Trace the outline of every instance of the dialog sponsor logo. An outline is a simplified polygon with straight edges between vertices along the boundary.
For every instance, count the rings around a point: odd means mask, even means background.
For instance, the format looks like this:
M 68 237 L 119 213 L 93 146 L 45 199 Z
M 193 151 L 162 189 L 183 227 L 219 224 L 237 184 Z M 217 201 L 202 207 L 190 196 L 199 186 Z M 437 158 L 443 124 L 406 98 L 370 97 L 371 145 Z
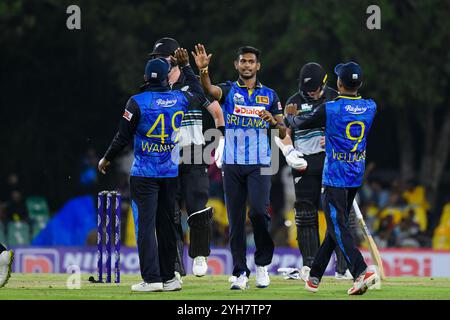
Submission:
M 259 107 L 253 106 L 251 107 L 247 106 L 235 105 L 233 114 L 240 116 L 251 117 L 259 118 L 260 113 L 264 110 L 265 110 L 265 107 Z
M 350 105 L 346 105 L 345 108 L 346 111 L 352 114 L 362 114 L 366 112 L 367 111 L 367 107 L 354 106 Z
M 161 107 L 171 107 L 175 105 L 177 103 L 177 99 L 157 99 L 156 102 L 157 105 Z

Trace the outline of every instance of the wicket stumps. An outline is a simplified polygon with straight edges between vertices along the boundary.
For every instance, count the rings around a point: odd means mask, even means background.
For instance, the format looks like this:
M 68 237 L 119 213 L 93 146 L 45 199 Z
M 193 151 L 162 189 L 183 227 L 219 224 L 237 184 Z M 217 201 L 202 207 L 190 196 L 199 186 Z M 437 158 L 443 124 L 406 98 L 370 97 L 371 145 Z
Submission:
M 98 282 L 103 282 L 103 242 L 105 242 L 106 268 L 106 283 L 111 283 L 112 259 L 112 230 L 114 224 L 114 263 L 115 283 L 120 283 L 120 239 L 121 235 L 120 224 L 121 194 L 115 191 L 103 191 L 98 193 L 97 233 L 97 266 Z M 105 237 L 103 237 L 103 233 L 105 230 Z

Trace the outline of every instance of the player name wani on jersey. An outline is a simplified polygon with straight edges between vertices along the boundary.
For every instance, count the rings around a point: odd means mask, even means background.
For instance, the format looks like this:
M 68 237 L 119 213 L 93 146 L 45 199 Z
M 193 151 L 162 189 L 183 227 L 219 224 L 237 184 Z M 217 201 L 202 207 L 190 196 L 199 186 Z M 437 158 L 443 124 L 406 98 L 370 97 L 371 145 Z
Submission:
M 159 153 L 166 152 L 170 152 L 177 146 L 173 143 L 167 144 L 151 143 L 142 141 L 141 143 L 142 151 L 145 152 L 155 152 Z

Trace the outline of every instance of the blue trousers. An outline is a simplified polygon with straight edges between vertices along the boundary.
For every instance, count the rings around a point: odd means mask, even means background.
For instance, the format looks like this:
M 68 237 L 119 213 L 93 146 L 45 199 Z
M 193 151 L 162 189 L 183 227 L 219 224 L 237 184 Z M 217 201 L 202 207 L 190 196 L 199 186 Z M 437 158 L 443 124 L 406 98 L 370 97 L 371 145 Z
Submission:
M 343 254 L 347 263 L 348 268 L 355 279 L 366 270 L 367 266 L 360 251 L 356 246 L 348 225 L 348 218 L 352 204 L 358 188 L 347 188 L 324 186 L 324 190 L 322 196 L 323 207 L 327 224 L 327 230 L 325 238 L 316 255 L 310 271 L 310 277 L 315 277 L 321 279 L 325 271 L 334 250 L 338 246 Z
M 176 230 L 174 221 L 177 184 L 177 178 L 151 178 L 130 176 L 130 187 L 133 213 L 137 236 L 137 244 L 139 257 L 141 276 L 146 283 L 164 282 L 173 278 L 175 270 L 175 261 L 177 252 L 176 241 Z
M 255 264 L 259 266 L 265 266 L 270 264 L 272 260 L 274 248 L 274 244 L 269 231 L 270 217 L 268 213 L 268 209 L 270 201 L 271 175 L 261 175 L 260 170 L 262 165 L 241 165 L 233 164 L 231 165 L 223 164 L 223 179 L 227 212 L 230 227 L 229 231 L 230 239 L 230 247 L 234 263 L 233 275 L 238 276 L 244 272 L 249 276 L 250 271 L 246 263 L 246 205 L 248 200 L 250 211 L 249 215 L 253 231 L 256 248 L 255 255 Z

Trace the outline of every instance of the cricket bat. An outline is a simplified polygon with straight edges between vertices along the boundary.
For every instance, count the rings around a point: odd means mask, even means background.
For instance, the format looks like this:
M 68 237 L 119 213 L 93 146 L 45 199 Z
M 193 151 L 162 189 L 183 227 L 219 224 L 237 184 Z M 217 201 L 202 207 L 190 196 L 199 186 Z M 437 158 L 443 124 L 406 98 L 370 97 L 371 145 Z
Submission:
M 385 279 L 385 275 L 383 266 L 381 258 L 379 251 L 371 234 L 364 220 L 361 212 L 357 202 L 354 199 L 353 204 L 353 205 L 356 215 L 356 216 L 363 231 L 365 237 L 369 244 L 369 248 L 371 253 L 371 256 L 373 260 L 376 264 L 379 270 L 380 276 L 380 277 L 383 281 Z

